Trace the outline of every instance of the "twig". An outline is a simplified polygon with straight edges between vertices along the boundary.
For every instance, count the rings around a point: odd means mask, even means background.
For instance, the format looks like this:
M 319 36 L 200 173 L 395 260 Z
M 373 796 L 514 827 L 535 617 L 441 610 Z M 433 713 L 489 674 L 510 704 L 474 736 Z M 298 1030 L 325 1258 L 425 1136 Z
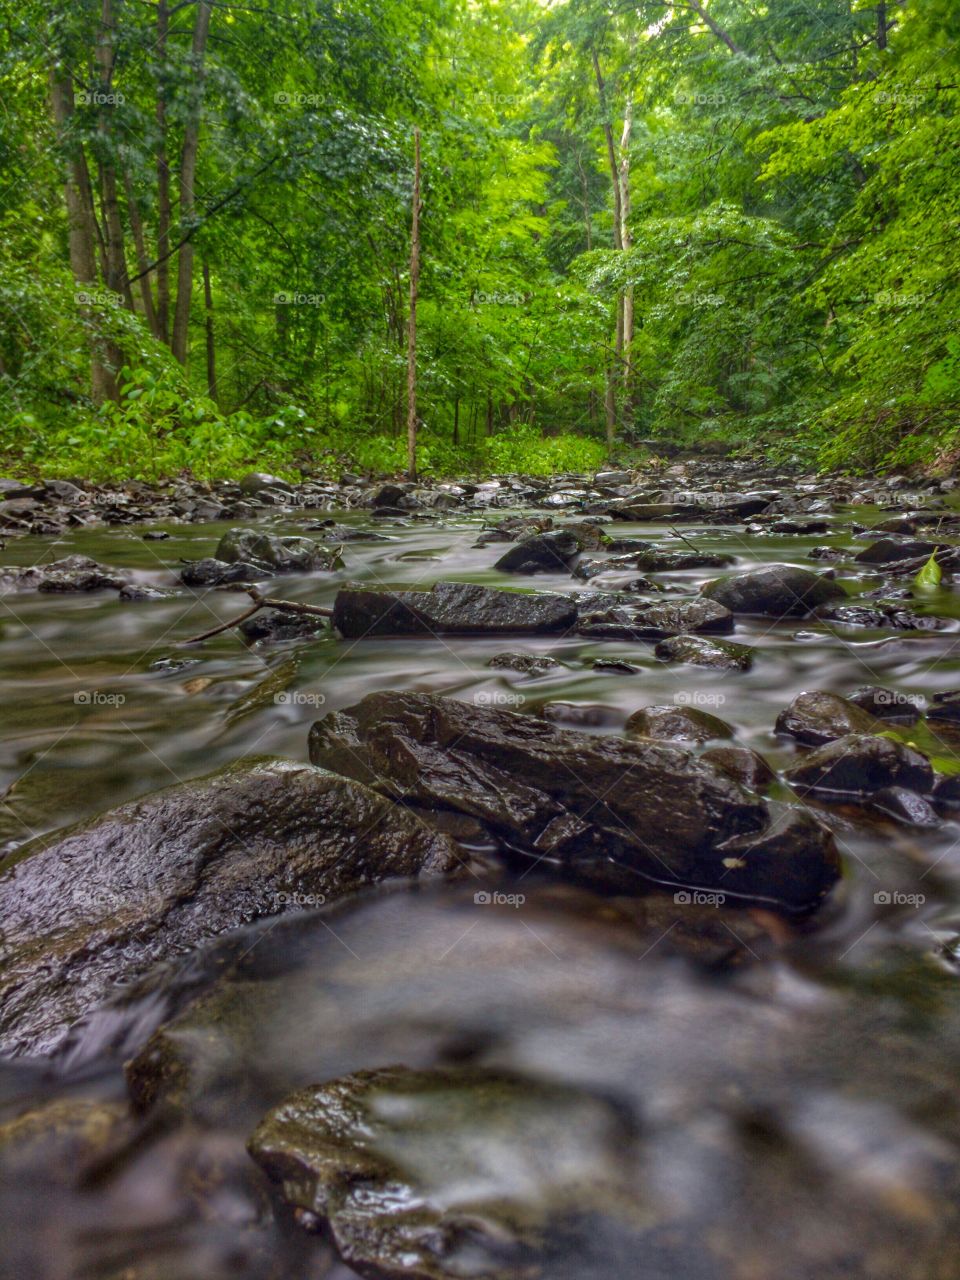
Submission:
M 701 549 L 675 527 L 671 526 L 670 530 L 672 534 L 679 538 L 685 543 L 692 548 L 692 550 L 698 554 L 702 554 Z
M 328 618 L 332 616 L 333 611 L 330 607 L 312 605 L 262 596 L 256 588 L 249 587 L 244 589 L 254 602 L 252 606 L 240 614 L 202 633 L 179 642 L 178 648 L 202 642 L 237 626 L 265 608 L 270 608 L 301 615 L 308 615 Z

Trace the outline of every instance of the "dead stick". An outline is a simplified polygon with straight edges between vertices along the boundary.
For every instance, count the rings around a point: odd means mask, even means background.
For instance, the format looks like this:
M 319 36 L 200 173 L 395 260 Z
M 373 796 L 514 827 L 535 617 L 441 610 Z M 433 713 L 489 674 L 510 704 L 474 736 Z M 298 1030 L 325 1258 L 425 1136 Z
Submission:
M 239 615 L 207 631 L 180 642 L 178 648 L 202 642 L 237 626 L 264 608 L 268 607 L 297 614 L 324 617 L 332 616 L 332 609 L 321 606 L 314 606 L 297 602 L 286 601 L 263 596 L 254 588 L 244 588 L 254 602 L 252 606 Z
M 698 554 L 702 554 L 700 548 L 698 547 L 675 527 L 671 526 L 670 529 L 671 533 L 680 539 L 689 546 Z

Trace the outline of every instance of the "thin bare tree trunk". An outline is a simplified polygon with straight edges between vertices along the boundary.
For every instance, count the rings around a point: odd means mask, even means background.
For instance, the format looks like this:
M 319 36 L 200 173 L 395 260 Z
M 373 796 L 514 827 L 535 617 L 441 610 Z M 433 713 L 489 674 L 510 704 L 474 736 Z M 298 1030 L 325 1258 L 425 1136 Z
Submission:
M 156 330 L 158 338 L 169 346 L 170 296 L 169 273 L 169 257 L 171 217 L 170 192 L 170 173 L 167 149 L 167 131 L 164 69 L 167 51 L 168 17 L 167 0 L 157 0 L 157 54 L 160 67 L 160 82 L 158 89 L 156 112 L 159 139 L 156 159 L 158 200 L 157 217 L 157 297 Z
M 64 185 L 64 193 L 68 226 L 68 248 L 71 271 L 79 293 L 96 292 L 98 285 L 95 233 L 89 175 L 81 142 L 68 136 L 74 109 L 74 95 L 69 73 L 53 68 L 50 74 L 51 108 L 59 139 L 65 143 L 67 164 Z M 117 397 L 114 375 L 107 364 L 103 344 L 96 332 L 94 304 L 80 301 L 80 311 L 88 328 L 91 354 L 91 394 L 96 405 Z
M 408 476 L 413 480 L 416 476 L 417 413 L 416 394 L 417 387 L 416 368 L 416 330 L 420 256 L 421 170 L 420 130 L 414 129 L 414 146 L 415 156 L 412 204 L 409 303 L 407 352 L 407 418 Z
M 214 317 L 213 312 L 213 302 L 209 268 L 206 257 L 202 261 L 202 272 L 204 292 L 205 314 L 207 387 L 208 396 L 216 402 L 218 398 L 216 375 Z
M 632 128 L 633 97 L 628 93 L 625 104 L 623 127 L 620 145 L 619 181 L 621 212 L 621 242 L 623 250 L 628 250 L 633 246 L 629 222 L 631 207 L 630 182 L 630 158 L 629 153 Z M 629 402 L 631 376 L 632 372 L 631 351 L 634 333 L 634 295 L 632 286 L 628 286 L 623 296 L 622 377 L 625 404 Z
M 613 134 L 607 108 L 606 87 L 602 75 L 597 53 L 593 49 L 592 57 L 598 91 L 602 122 L 602 127 L 605 139 L 613 192 L 614 210 L 613 241 L 615 249 L 622 249 L 621 233 L 622 217 L 618 168 Z
M 133 235 L 139 278 L 139 288 L 145 319 L 151 332 L 155 338 L 161 339 L 149 276 L 149 261 L 147 256 L 143 224 L 139 208 L 136 201 L 129 169 L 124 171 L 125 190 L 129 219 Z
M 184 135 L 180 172 L 179 195 L 180 229 L 182 235 L 188 231 L 194 215 L 195 201 L 195 178 L 199 146 L 200 118 L 203 95 L 203 66 L 211 13 L 211 0 L 199 0 L 192 41 L 191 68 L 194 76 L 193 97 Z M 177 292 L 171 348 L 174 356 L 181 364 L 186 364 L 192 286 L 193 244 L 191 239 L 185 239 L 178 251 Z

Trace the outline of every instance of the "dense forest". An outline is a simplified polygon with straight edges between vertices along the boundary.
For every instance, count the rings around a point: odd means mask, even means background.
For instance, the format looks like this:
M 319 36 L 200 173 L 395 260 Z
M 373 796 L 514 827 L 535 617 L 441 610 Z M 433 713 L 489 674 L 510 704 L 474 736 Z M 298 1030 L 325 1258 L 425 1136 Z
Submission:
M 235 475 L 255 461 L 294 474 L 351 466 L 391 473 L 407 466 L 408 359 L 415 346 L 418 464 L 423 474 L 584 469 L 670 443 L 714 443 L 850 470 L 951 462 L 960 438 L 960 236 L 960 48 L 953 0 L 690 0 L 679 4 L 648 0 L 252 0 L 82 0 L 63 6 L 6 4 L 0 32 L 2 199 L 0 207 L 0 432 L 8 471 L 89 476 Z

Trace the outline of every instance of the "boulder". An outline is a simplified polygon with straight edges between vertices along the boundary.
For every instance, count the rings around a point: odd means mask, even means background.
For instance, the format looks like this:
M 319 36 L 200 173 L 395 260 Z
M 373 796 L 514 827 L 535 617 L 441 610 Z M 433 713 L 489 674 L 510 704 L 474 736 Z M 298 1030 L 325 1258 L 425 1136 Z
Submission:
M 655 656 L 663 661 L 694 665 L 714 669 L 747 671 L 751 668 L 753 661 L 753 651 L 751 647 L 719 641 L 692 634 L 681 634 L 661 640 L 655 647 Z
M 0 875 L 4 965 L 1 977 L 0 1049 L 6 1054 L 47 1053 L 60 1044 L 70 1025 L 102 1003 L 116 988 L 154 965 L 250 920 L 337 897 L 389 877 L 450 870 L 456 863 L 448 841 L 362 785 L 309 765 L 270 760 L 240 765 L 148 796 L 63 833 L 40 838 L 22 847 Z
M 369 695 L 354 707 L 314 723 L 310 736 L 310 758 L 320 766 L 338 769 L 384 793 L 436 812 L 450 811 L 476 818 L 507 851 L 553 862 L 606 884 L 636 891 L 647 877 L 662 882 L 724 887 L 724 892 L 764 897 L 794 908 L 813 906 L 837 878 L 837 862 L 828 833 L 803 812 L 807 842 L 801 850 L 792 839 L 790 857 L 776 855 L 776 837 L 758 858 L 740 854 L 732 868 L 725 863 L 727 843 L 745 837 L 760 843 L 770 836 L 771 813 L 762 801 L 741 789 L 727 774 L 678 747 L 659 742 L 597 736 L 560 729 L 538 717 L 478 707 L 437 695 L 386 692 Z
M 259 612 L 239 625 L 238 629 L 248 643 L 277 643 L 299 639 L 309 639 L 324 631 L 328 624 L 323 617 L 295 613 L 283 610 L 267 609 Z
M 929 761 L 922 754 L 900 742 L 884 737 L 851 734 L 828 743 L 806 755 L 783 772 L 785 780 L 798 791 L 821 792 L 837 796 L 869 796 L 891 787 L 902 787 L 921 794 L 929 794 L 933 785 L 933 772 Z
M 589 613 L 581 617 L 577 629 L 581 635 L 602 638 L 642 639 L 656 639 L 690 633 L 728 633 L 734 629 L 734 619 L 729 610 L 712 600 L 694 599 L 649 604 L 636 608 L 620 606 Z
M 250 472 L 239 481 L 240 492 L 248 496 L 255 496 L 265 489 L 274 489 L 290 493 L 294 492 L 294 486 L 289 482 L 267 473 Z
M 306 573 L 317 570 L 331 570 L 339 566 L 340 561 L 336 551 L 303 537 L 283 537 L 262 532 L 255 529 L 234 528 L 224 534 L 215 552 L 215 559 L 229 564 L 248 563 L 263 567 L 273 574 Z
M 775 733 L 791 736 L 804 745 L 817 746 L 851 734 L 866 734 L 882 732 L 883 726 L 871 714 L 858 705 L 839 695 L 823 691 L 804 691 L 776 718 Z
M 734 736 L 731 727 L 717 717 L 699 708 L 680 705 L 647 706 L 634 713 L 626 722 L 625 733 L 655 739 L 690 742 L 702 744 L 717 739 L 726 739 Z
M 557 1273 L 567 1237 L 591 1217 L 602 1219 L 616 1202 L 623 1213 L 629 1201 L 628 1187 L 639 1186 L 636 1147 L 639 1133 L 631 1112 L 606 1096 L 532 1078 L 466 1066 L 415 1070 L 400 1066 L 359 1072 L 296 1092 L 269 1112 L 249 1140 L 249 1153 L 273 1182 L 301 1225 L 312 1231 L 327 1227 L 341 1259 L 362 1275 L 429 1280 L 511 1280 Z M 638 1241 L 643 1212 L 636 1203 L 634 1227 Z
M 128 578 L 123 573 L 100 564 L 88 557 L 74 554 L 52 562 L 22 568 L 12 567 L 0 569 L 0 591 L 20 591 L 35 590 L 46 593 L 82 593 L 108 589 L 118 590 L 127 584 Z
M 705 760 L 726 772 L 748 790 L 757 791 L 763 790 L 775 780 L 774 771 L 763 757 L 749 748 L 725 744 L 712 746 L 701 753 L 700 759 Z
M 448 634 L 552 634 L 569 630 L 576 623 L 577 605 L 567 596 L 544 593 L 530 593 L 485 587 L 477 584 L 441 582 L 428 589 L 391 588 L 364 584 L 348 584 L 339 590 L 334 604 L 333 623 L 346 640 L 371 636 L 396 636 Z
M 700 590 L 703 595 L 736 613 L 782 618 L 787 617 L 805 617 L 820 605 L 846 598 L 843 588 L 833 580 L 818 575 L 806 569 L 788 565 L 773 565 L 706 582 Z
M 912 723 L 920 718 L 923 699 L 917 694 L 904 694 L 881 686 L 862 686 L 850 694 L 848 700 L 877 719 Z
M 580 541 L 576 534 L 566 528 L 553 531 L 533 534 L 510 548 L 494 565 L 494 569 L 500 572 L 533 574 L 542 572 L 567 573 L 571 563 L 581 550 Z
M 903 560 L 915 559 L 922 556 L 928 557 L 940 544 L 928 541 L 898 540 L 884 538 L 869 544 L 854 557 L 857 562 L 867 564 L 885 564 Z
M 561 664 L 555 659 L 546 655 L 540 655 L 529 653 L 504 652 L 496 655 L 487 662 L 487 668 L 512 670 L 525 675 L 536 676 L 551 670 L 559 669 Z

